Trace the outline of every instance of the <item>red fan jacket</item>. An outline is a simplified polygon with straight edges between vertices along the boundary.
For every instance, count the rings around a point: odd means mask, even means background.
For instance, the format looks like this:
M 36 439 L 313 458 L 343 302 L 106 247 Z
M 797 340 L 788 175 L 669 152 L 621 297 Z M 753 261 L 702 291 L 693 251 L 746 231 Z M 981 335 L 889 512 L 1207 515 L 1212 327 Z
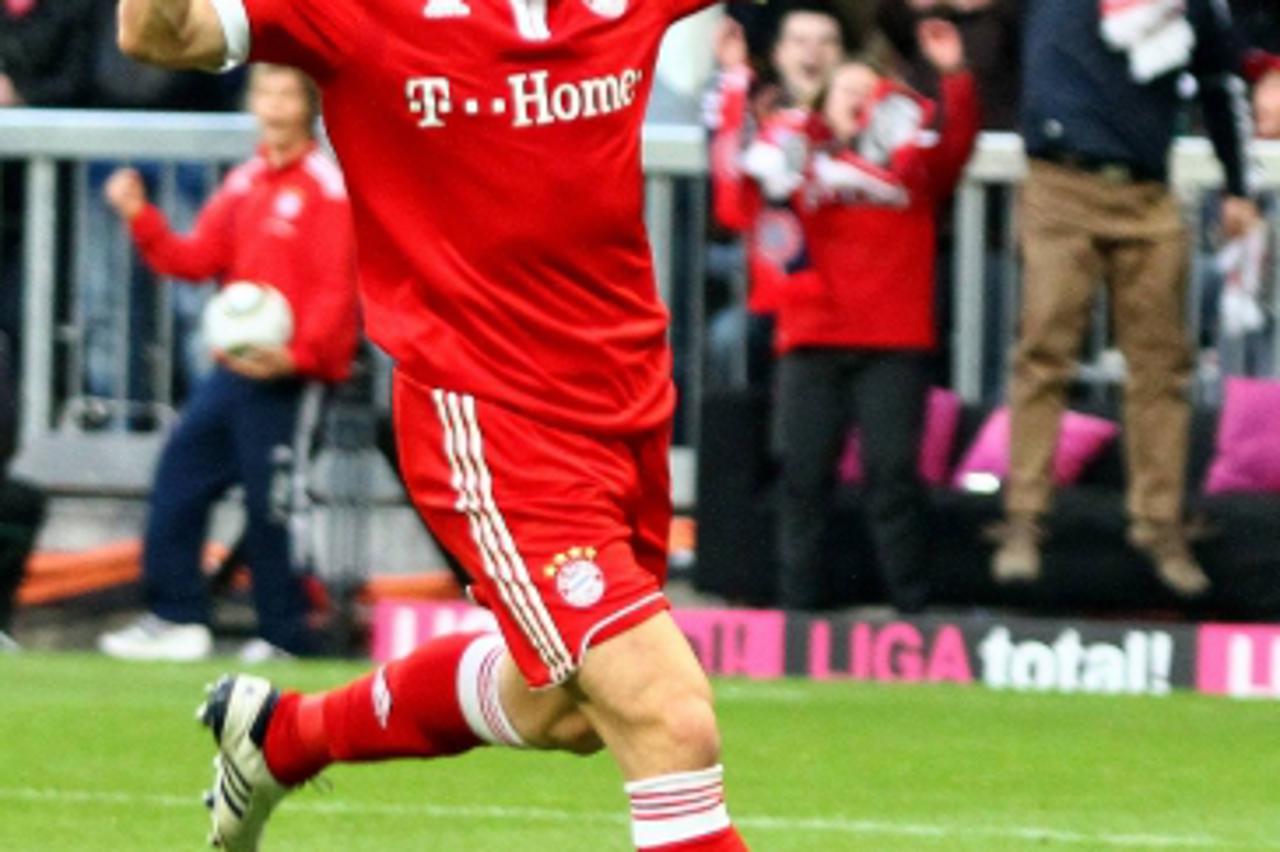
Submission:
M 980 123 L 980 108 L 974 78 L 966 71 L 943 78 L 940 106 L 887 81 L 855 144 L 837 148 L 820 122 L 810 126 L 811 148 L 803 186 L 792 198 L 803 223 L 810 267 L 794 279 L 780 307 L 776 345 L 781 354 L 800 348 L 933 349 L 937 344 L 935 313 L 935 263 L 937 218 L 942 204 L 953 194 L 975 145 Z
M 190 235 L 175 234 L 159 209 L 149 204 L 131 223 L 132 235 L 147 265 L 160 274 L 196 281 L 213 277 L 223 283 L 246 281 L 273 286 L 284 294 L 294 314 L 294 335 L 289 347 L 300 376 L 335 383 L 348 378 L 359 335 L 354 239 L 347 195 L 339 168 L 314 145 L 300 157 L 278 168 L 270 165 L 263 151 L 231 171 L 199 216 Z

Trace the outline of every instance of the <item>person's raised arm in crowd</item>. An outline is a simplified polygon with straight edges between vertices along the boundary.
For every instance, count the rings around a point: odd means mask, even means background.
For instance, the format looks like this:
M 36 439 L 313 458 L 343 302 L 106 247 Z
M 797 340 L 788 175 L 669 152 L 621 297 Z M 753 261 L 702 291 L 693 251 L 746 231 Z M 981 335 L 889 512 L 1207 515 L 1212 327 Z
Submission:
M 1018 94 L 1021 72 L 1022 0 L 879 0 L 876 10 L 876 20 L 889 43 L 893 45 L 900 59 L 900 70 L 906 82 L 927 97 L 942 99 L 941 81 L 938 71 L 923 50 L 918 35 L 918 22 L 931 18 L 941 18 L 955 23 L 960 33 L 982 102 L 982 127 L 988 130 L 1013 130 L 1018 123 Z
M 936 144 L 920 146 L 914 149 L 923 160 L 930 180 L 930 189 L 935 198 L 942 199 L 952 194 L 973 152 L 981 123 L 981 107 L 976 81 L 967 67 L 964 45 L 958 29 L 950 23 L 935 19 L 925 19 L 918 27 L 918 39 L 921 51 L 940 76 L 940 117 Z
M 821 7 L 800 5 L 791 9 L 781 18 L 769 57 L 770 79 L 760 80 L 750 64 L 747 40 L 740 24 L 728 18 L 717 32 L 715 54 L 722 73 L 713 102 L 712 178 L 715 189 L 715 215 L 722 226 L 739 231 L 752 227 L 757 207 L 751 185 L 753 179 L 742 168 L 742 156 L 756 140 L 762 125 L 781 109 L 812 110 L 832 70 L 839 61 L 849 39 L 841 20 L 832 12 Z
M 742 25 L 728 16 L 719 23 L 715 36 L 714 54 L 720 71 L 708 110 L 708 122 L 711 131 L 710 154 L 710 172 L 714 198 L 713 214 L 717 223 L 730 231 L 741 232 L 750 228 L 749 206 L 744 196 L 746 191 L 740 161 L 743 150 L 750 137 L 750 92 L 755 77 L 750 66 L 747 42 Z
M 1252 121 L 1246 84 L 1241 76 L 1244 63 L 1242 47 L 1234 30 L 1229 11 L 1225 4 L 1211 0 L 1192 0 L 1188 9 L 1189 20 L 1195 30 L 1196 45 L 1191 68 L 1199 83 L 1207 130 L 1226 175 L 1226 190 L 1222 210 L 1223 233 L 1228 237 L 1238 236 L 1246 232 L 1260 215 L 1252 199 L 1248 147 L 1252 132 Z
M 196 281 L 223 274 L 230 264 L 234 249 L 231 224 L 236 196 L 232 189 L 237 180 L 236 171 L 201 211 L 191 233 L 184 236 L 173 231 L 164 213 L 149 201 L 145 185 L 139 173 L 131 168 L 121 168 L 111 175 L 104 188 L 105 199 L 128 226 L 134 241 L 148 266 L 158 273 L 190 281 Z
M 920 49 L 941 76 L 941 102 L 936 104 L 880 74 L 864 62 L 848 62 L 834 76 L 823 106 L 823 133 L 833 136 L 830 144 L 822 145 L 813 162 L 811 182 L 805 193 L 831 203 L 877 203 L 904 206 L 923 193 L 936 203 L 951 194 L 974 148 L 980 124 L 980 107 L 975 81 L 966 68 L 964 48 L 956 26 L 940 19 L 926 19 L 917 26 Z

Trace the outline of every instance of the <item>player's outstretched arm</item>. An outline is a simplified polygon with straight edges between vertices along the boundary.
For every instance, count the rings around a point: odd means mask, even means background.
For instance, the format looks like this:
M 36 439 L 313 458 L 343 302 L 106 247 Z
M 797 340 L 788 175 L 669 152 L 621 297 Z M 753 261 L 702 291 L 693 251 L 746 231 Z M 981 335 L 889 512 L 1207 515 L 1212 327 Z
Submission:
M 222 26 L 211 0 L 120 0 L 118 8 L 118 45 L 125 54 L 140 61 L 172 68 L 192 68 L 215 70 L 223 64 L 227 48 Z

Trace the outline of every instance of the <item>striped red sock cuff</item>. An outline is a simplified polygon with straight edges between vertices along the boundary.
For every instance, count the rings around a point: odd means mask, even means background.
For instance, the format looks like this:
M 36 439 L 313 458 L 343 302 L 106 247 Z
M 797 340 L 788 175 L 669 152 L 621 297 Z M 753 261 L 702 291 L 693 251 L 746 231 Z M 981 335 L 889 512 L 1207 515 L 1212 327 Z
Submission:
M 525 744 L 508 717 L 500 699 L 500 667 L 507 650 L 502 639 L 497 633 L 478 636 L 468 647 L 462 656 L 457 675 L 457 698 L 466 722 L 477 737 L 488 744 L 517 748 L 524 748 Z
M 667 775 L 629 783 L 625 787 L 631 803 L 633 839 L 637 850 L 657 850 L 671 848 L 699 848 L 688 842 L 720 835 L 731 827 L 724 800 L 723 785 L 723 767 L 717 766 L 704 770 Z

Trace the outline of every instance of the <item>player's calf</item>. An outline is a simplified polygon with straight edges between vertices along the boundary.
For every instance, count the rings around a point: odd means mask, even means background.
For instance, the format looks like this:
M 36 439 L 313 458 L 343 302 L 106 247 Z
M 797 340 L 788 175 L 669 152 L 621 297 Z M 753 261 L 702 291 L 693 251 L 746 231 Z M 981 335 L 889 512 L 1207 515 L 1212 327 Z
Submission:
M 668 614 L 660 614 L 590 650 L 575 684 L 585 697 L 582 706 L 629 780 L 625 788 L 631 803 L 633 840 L 637 849 L 647 852 L 671 851 L 730 852 L 746 848 L 730 821 L 724 799 L 719 736 L 709 683 L 688 644 Z
M 287 785 L 302 783 L 335 762 L 367 762 L 402 757 L 430 758 L 459 754 L 485 744 L 522 747 L 526 744 L 511 722 L 501 699 L 499 674 L 506 654 L 501 639 L 493 634 L 460 634 L 429 642 L 404 659 L 389 664 L 345 686 L 319 695 L 286 694 L 282 697 L 267 733 L 265 753 L 273 774 Z

